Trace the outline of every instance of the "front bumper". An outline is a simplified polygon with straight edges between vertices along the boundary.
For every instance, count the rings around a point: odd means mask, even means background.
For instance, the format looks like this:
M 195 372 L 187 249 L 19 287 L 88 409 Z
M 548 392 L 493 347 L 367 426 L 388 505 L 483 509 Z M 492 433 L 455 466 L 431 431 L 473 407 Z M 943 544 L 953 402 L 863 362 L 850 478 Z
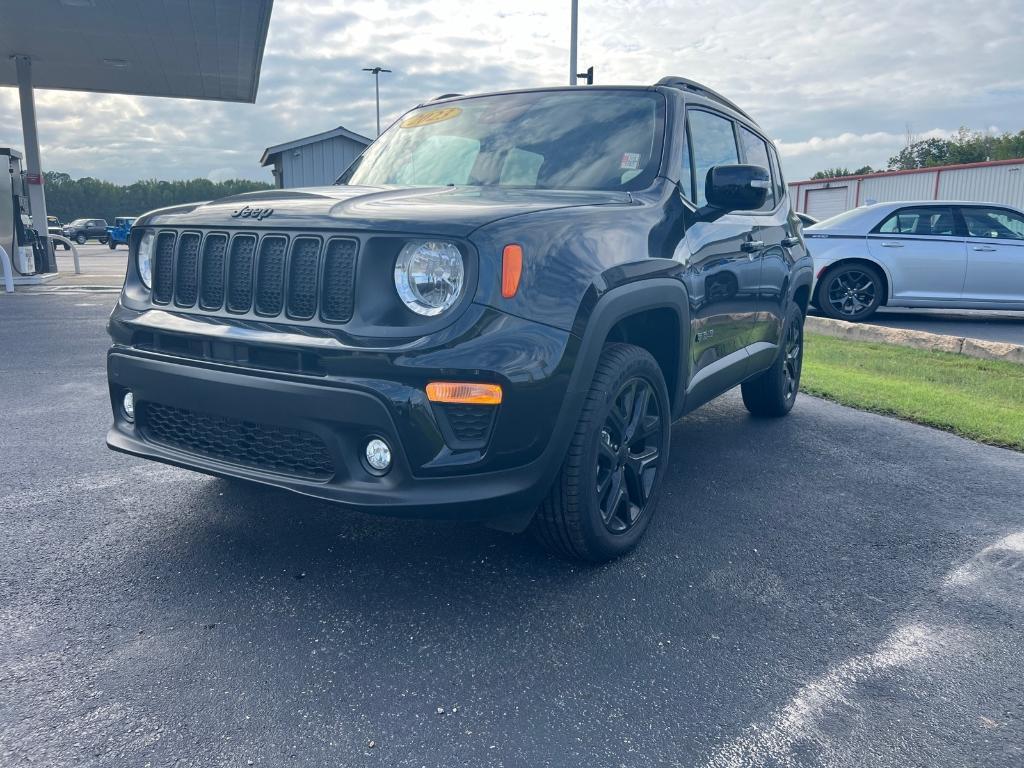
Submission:
M 575 420 L 576 397 L 567 395 L 569 370 L 575 357 L 575 337 L 487 310 L 464 344 L 440 349 L 400 350 L 372 355 L 316 351 L 317 377 L 253 369 L 209 360 L 187 359 L 132 346 L 138 328 L 151 335 L 140 314 L 120 309 L 111 318 L 111 331 L 116 343 L 108 355 L 108 375 L 114 422 L 106 438 L 111 449 L 215 475 L 247 479 L 369 511 L 392 515 L 487 521 L 512 521 L 507 527 L 522 527 L 543 497 L 564 457 L 566 426 Z M 317 478 L 280 468 L 241 463 L 221 451 L 201 452 L 166 440 L 147 424 L 147 404 L 271 430 L 313 436 L 329 457 L 330 470 Z M 428 380 L 460 376 L 502 383 L 505 394 L 485 445 L 462 450 L 447 436 L 422 390 Z M 385 475 L 374 474 L 363 462 L 364 445 L 373 437 L 382 437 L 392 446 L 393 465 Z M 522 370 L 523 348 L 543 346 L 523 332 L 532 327 L 543 334 L 551 361 L 530 363 L 528 376 Z M 125 391 L 134 393 L 137 419 L 129 423 L 120 407 Z M 466 355 L 488 364 L 486 369 L 465 370 Z

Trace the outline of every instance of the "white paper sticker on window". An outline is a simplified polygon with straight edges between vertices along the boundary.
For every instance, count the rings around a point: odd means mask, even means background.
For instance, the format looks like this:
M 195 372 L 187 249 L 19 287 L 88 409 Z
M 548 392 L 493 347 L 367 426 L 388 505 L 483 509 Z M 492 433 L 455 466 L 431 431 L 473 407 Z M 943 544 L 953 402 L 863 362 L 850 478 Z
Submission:
M 641 155 L 638 153 L 627 152 L 622 155 L 620 166 L 620 169 L 625 170 L 635 170 L 639 168 Z

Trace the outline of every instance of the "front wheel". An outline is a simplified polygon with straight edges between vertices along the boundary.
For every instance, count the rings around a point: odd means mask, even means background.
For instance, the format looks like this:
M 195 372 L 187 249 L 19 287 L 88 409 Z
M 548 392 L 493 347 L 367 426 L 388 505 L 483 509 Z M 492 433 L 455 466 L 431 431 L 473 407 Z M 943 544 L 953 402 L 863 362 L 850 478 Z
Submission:
M 804 315 L 800 307 L 794 304 L 789 311 L 784 331 L 784 339 L 782 347 L 772 367 L 755 377 L 744 382 L 741 387 L 743 401 L 750 414 L 761 417 L 780 417 L 788 414 L 796 401 L 802 369 Z
M 108 242 L 109 249 L 113 251 L 114 250 L 116 249 L 116 242 L 111 239 Z
M 819 283 L 816 293 L 818 306 L 823 313 L 831 318 L 856 322 L 866 319 L 874 313 L 883 300 L 883 281 L 879 270 L 867 264 L 851 263 L 839 266 L 827 272 Z
M 76 243 L 80 245 L 84 245 L 87 241 L 87 237 L 83 234 L 79 233 L 75 238 Z
M 671 416 L 666 385 L 657 361 L 644 349 L 631 345 L 616 343 L 605 345 L 562 467 L 551 490 L 532 522 L 532 532 L 542 545 L 559 556 L 595 562 L 609 561 L 626 553 L 638 544 L 650 522 L 668 461 Z

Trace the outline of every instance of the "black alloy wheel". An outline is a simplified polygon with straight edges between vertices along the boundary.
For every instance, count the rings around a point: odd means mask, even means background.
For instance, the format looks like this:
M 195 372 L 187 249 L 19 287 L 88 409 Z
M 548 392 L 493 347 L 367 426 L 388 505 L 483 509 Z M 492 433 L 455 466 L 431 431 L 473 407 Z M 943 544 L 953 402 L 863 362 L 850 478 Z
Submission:
M 884 298 L 884 286 L 881 275 L 878 270 L 865 264 L 855 263 L 835 268 L 826 274 L 819 286 L 817 303 L 824 314 L 835 319 L 858 321 L 865 319 L 874 313 Z
M 786 332 L 786 339 L 784 343 L 782 374 L 784 379 L 783 388 L 783 397 L 788 401 L 794 400 L 798 392 L 802 368 L 803 350 L 803 322 L 791 322 Z
M 656 475 L 660 468 L 660 447 L 663 441 L 664 421 L 652 383 L 638 376 L 624 383 L 616 396 L 604 422 L 598 441 L 596 480 L 597 503 L 605 529 L 614 534 L 621 534 L 631 529 L 647 510 Z
M 558 476 L 530 525 L 531 531 L 541 544 L 560 557 L 601 563 L 626 554 L 638 544 L 654 516 L 661 486 L 665 481 L 670 448 L 671 407 L 663 372 L 649 351 L 631 344 L 612 342 L 604 346 Z

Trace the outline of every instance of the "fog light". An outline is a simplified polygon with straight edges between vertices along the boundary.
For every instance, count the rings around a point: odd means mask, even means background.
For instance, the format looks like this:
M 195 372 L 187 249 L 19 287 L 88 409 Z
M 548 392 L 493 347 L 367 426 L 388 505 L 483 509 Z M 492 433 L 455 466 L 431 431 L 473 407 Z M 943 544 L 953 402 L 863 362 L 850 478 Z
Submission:
M 388 444 L 383 439 L 375 438 L 368 441 L 365 451 L 366 460 L 370 467 L 378 471 L 385 471 L 390 467 L 392 459 L 391 450 Z
M 134 422 L 135 418 L 134 398 L 133 393 L 129 391 L 124 396 L 122 405 L 125 418 L 130 422 Z

